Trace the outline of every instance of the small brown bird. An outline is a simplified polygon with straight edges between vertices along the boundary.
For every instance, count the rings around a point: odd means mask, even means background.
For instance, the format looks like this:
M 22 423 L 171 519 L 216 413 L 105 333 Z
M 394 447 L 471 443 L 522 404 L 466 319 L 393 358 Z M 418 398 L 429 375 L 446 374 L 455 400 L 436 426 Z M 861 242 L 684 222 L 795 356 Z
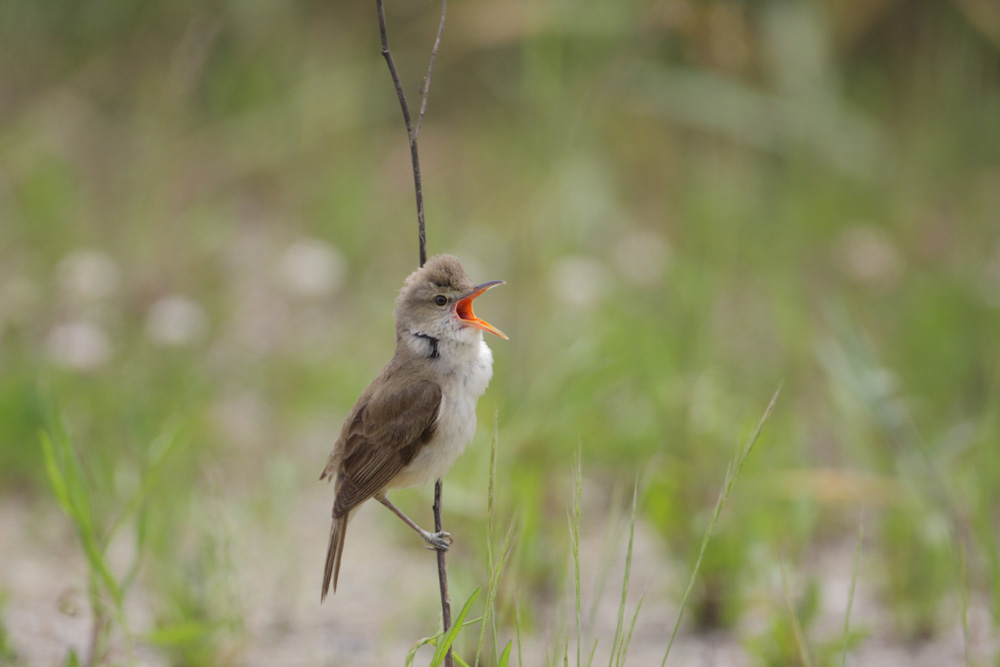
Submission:
M 332 583 L 335 592 L 350 512 L 372 497 L 380 501 L 423 537 L 429 548 L 447 550 L 452 541 L 448 532 L 430 533 L 422 529 L 387 499 L 386 490 L 422 484 L 442 477 L 465 448 L 475 432 L 477 399 L 483 394 L 492 376 L 492 354 L 481 333 L 487 331 L 507 340 L 506 335 L 474 314 L 472 304 L 474 299 L 503 280 L 473 285 L 458 259 L 449 255 L 438 255 L 408 277 L 399 294 L 394 312 L 396 349 L 393 357 L 355 403 L 345 422 L 320 479 L 335 479 L 335 500 L 321 596 L 324 600 Z

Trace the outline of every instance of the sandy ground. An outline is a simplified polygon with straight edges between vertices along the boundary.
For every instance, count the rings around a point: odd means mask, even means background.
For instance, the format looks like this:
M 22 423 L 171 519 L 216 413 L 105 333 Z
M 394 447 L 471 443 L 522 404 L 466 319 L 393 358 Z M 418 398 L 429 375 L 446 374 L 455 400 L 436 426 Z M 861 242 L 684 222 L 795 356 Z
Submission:
M 319 589 L 326 538 L 328 489 L 318 484 L 295 498 L 285 525 L 263 527 L 222 512 L 232 536 L 233 596 L 245 627 L 231 663 L 252 666 L 369 666 L 402 665 L 412 642 L 434 632 L 439 612 L 433 553 L 423 549 L 388 512 L 370 503 L 351 524 L 338 592 L 319 605 Z M 90 625 L 85 589 L 85 570 L 66 521 L 55 507 L 34 507 L 9 499 L 0 506 L 0 588 L 7 597 L 2 620 L 24 665 L 59 665 L 71 645 L 85 653 Z M 629 614 L 640 591 L 647 593 L 628 654 L 628 664 L 642 667 L 659 665 L 678 609 L 671 601 L 678 599 L 687 575 L 665 571 L 662 543 L 640 524 L 637 529 Z M 868 631 L 868 637 L 849 654 L 848 665 L 935 667 L 966 664 L 962 635 L 958 623 L 934 641 L 906 646 L 896 638 L 874 595 L 877 572 L 862 563 L 851 626 Z M 751 636 L 763 630 L 763 619 L 751 609 L 745 624 L 729 635 L 693 635 L 683 631 L 670 656 L 670 665 L 742 667 L 756 663 L 735 635 Z M 815 638 L 841 637 L 854 545 L 846 542 L 816 555 L 814 570 L 823 573 L 823 607 L 811 633 Z M 560 622 L 571 617 L 572 602 L 567 599 L 536 615 L 552 621 L 524 635 L 523 665 L 543 665 L 547 647 L 555 652 L 562 644 Z M 601 638 L 595 664 L 607 663 L 607 650 L 616 624 L 623 562 L 611 568 L 590 636 Z M 974 599 L 970 613 L 972 656 L 982 664 L 996 662 L 999 645 L 986 609 Z M 583 573 L 598 571 L 603 537 L 597 530 L 583 533 Z M 129 596 L 128 618 L 134 633 L 150 627 L 151 619 L 138 589 Z M 163 657 L 137 644 L 132 656 L 121 654 L 120 664 L 167 665 Z M 590 607 L 593 577 L 585 576 L 584 610 Z M 427 664 L 432 649 L 424 648 L 415 664 Z M 457 604 L 469 593 L 452 591 Z

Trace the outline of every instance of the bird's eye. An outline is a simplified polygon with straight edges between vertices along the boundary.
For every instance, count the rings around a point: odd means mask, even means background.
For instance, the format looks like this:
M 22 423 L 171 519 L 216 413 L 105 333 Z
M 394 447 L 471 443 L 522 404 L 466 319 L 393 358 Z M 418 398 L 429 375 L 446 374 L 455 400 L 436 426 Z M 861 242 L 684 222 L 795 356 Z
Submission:
M 438 294 L 440 295 L 435 296 L 434 299 L 435 304 L 439 306 L 443 306 L 447 304 L 448 300 L 444 295 Z

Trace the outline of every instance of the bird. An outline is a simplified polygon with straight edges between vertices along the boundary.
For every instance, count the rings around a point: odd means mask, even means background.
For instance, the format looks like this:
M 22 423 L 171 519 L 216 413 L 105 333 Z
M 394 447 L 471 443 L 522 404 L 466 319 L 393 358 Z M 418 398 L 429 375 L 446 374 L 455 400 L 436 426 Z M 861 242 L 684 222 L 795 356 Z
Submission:
M 406 278 L 394 305 L 395 351 L 391 359 L 357 400 L 347 416 L 319 480 L 334 480 L 334 499 L 321 596 L 324 601 L 331 587 L 336 591 L 348 523 L 354 510 L 372 497 L 388 508 L 423 538 L 427 548 L 446 551 L 453 541 L 448 532 L 430 533 L 420 527 L 387 499 L 387 490 L 419 485 L 442 478 L 472 439 L 476 426 L 476 405 L 493 375 L 493 354 L 483 338 L 484 331 L 508 340 L 503 332 L 475 315 L 472 302 L 486 291 L 505 282 L 498 279 L 474 285 L 457 257 L 445 254 L 433 257 Z

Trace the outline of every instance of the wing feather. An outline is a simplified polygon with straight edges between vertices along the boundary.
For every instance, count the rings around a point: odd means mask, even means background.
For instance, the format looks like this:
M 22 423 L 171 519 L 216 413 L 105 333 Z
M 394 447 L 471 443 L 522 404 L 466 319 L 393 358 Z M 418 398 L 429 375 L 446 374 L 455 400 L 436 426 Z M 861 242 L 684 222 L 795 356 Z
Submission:
M 352 420 L 345 438 L 342 467 L 343 482 L 337 494 L 333 512 L 334 518 L 342 516 L 381 491 L 415 456 L 432 437 L 441 400 L 441 386 L 429 381 L 407 382 L 398 390 L 374 395 Z

